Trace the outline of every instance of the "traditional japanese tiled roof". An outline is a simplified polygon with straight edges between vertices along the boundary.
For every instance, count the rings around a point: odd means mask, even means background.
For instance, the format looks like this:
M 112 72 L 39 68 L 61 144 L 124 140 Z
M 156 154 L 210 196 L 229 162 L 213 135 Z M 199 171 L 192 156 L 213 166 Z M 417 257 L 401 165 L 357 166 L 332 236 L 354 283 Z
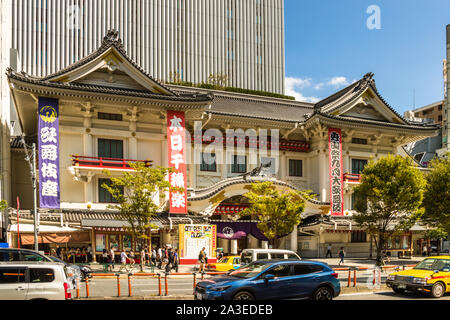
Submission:
M 296 123 L 304 122 L 307 115 L 312 115 L 313 111 L 313 104 L 309 103 L 277 98 L 259 96 L 246 94 L 199 88 L 195 88 L 196 91 L 214 94 L 214 100 L 212 101 L 211 108 L 206 112 L 219 116 L 225 116 L 263 120 Z M 194 88 L 171 85 L 169 85 L 172 90 L 179 93 L 188 93 L 193 91 Z
M 47 76 L 41 78 L 28 75 L 24 72 L 16 72 L 9 68 L 7 70 L 8 78 L 24 82 L 30 84 L 38 85 L 51 88 L 68 89 L 85 92 L 100 93 L 115 95 L 136 97 L 141 98 L 151 98 L 169 101 L 190 102 L 207 102 L 212 100 L 212 95 L 195 93 L 181 95 L 173 91 L 169 88 L 152 77 L 127 55 L 123 45 L 122 40 L 118 38 L 119 33 L 111 29 L 103 39 L 102 44 L 97 50 L 69 66 L 61 70 Z M 67 83 L 56 81 L 58 78 L 62 78 L 66 74 L 84 65 L 97 58 L 111 48 L 114 48 L 121 56 L 146 77 L 150 79 L 165 91 L 169 93 L 167 95 L 138 90 L 87 84 L 75 83 L 71 82 Z
M 231 186 L 236 185 L 242 184 L 247 185 L 253 182 L 258 181 L 270 181 L 274 183 L 274 185 L 285 187 L 295 190 L 301 191 L 302 190 L 286 182 L 274 179 L 275 178 L 254 177 L 250 177 L 244 178 L 244 176 L 238 176 L 223 180 L 211 186 L 206 188 L 200 189 L 194 191 L 194 195 L 188 197 L 188 201 L 200 201 L 204 200 L 209 199 L 223 190 Z M 316 205 L 328 206 L 331 204 L 328 202 L 321 202 L 317 200 L 313 199 L 308 199 L 308 203 L 309 202 Z
M 114 221 L 119 220 L 118 213 L 113 211 L 99 210 L 62 209 L 60 210 L 55 209 L 53 210 L 44 211 L 40 210 L 41 214 L 40 219 L 41 223 L 60 223 L 60 215 L 63 214 L 63 222 L 80 226 L 82 220 L 93 220 Z M 194 224 L 201 224 L 205 222 L 204 218 L 200 216 L 189 215 L 172 217 L 172 224 L 175 225 L 182 223 L 187 223 L 187 220 L 191 219 Z M 171 222 L 167 213 L 163 212 L 152 218 L 153 221 L 158 222 L 165 226 L 171 225 Z M 29 210 L 19 210 L 19 219 L 24 220 L 33 220 L 34 218 L 33 212 Z M 10 208 L 9 211 L 9 218 L 16 221 L 17 213 L 16 209 Z
M 89 93 L 98 93 L 119 96 L 126 96 L 136 98 L 148 98 L 160 100 L 182 102 L 210 102 L 213 98 L 211 94 L 174 95 L 166 95 L 154 93 L 149 91 L 128 89 L 88 84 L 55 82 L 32 77 L 22 73 L 15 72 L 9 68 L 7 73 L 9 78 L 30 84 L 42 86 L 49 88 L 64 89 L 74 90 Z M 25 90 L 27 88 L 19 88 Z

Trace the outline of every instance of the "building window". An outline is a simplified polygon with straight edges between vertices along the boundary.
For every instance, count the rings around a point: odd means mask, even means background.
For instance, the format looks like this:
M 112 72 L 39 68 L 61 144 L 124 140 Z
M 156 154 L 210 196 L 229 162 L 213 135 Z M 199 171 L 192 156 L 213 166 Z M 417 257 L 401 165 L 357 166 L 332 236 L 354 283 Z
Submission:
M 111 182 L 112 183 L 110 179 L 106 179 L 100 178 L 98 180 L 98 189 L 99 199 L 99 203 L 117 203 L 117 202 L 108 191 L 104 188 L 101 186 L 104 184 L 111 186 Z M 121 194 L 125 193 L 123 187 L 120 187 Z
M 359 231 L 352 231 L 351 234 L 351 242 L 354 243 L 360 243 L 367 242 L 367 236 L 366 232 L 358 230 Z
M 443 118 L 440 114 L 438 117 L 438 122 L 442 122 Z
M 352 143 L 355 144 L 360 144 L 367 145 L 367 139 L 357 138 L 352 138 Z
M 99 112 L 98 113 L 98 119 L 106 120 L 121 121 L 123 120 L 122 115 L 122 114 L 105 113 Z
M 247 156 L 233 155 L 233 161 L 231 167 L 231 172 L 234 173 L 246 173 L 247 168 L 246 157 Z
M 98 157 L 106 158 L 110 158 L 123 159 L 123 141 L 121 140 L 102 139 L 98 139 Z
M 216 156 L 215 154 L 207 153 L 201 153 L 202 160 L 201 158 L 201 160 L 200 171 L 209 172 L 215 172 L 217 171 L 216 160 Z
M 367 160 L 357 159 L 352 159 L 352 174 L 361 174 L 361 173 L 366 165 L 367 165 L 368 161 Z
M 294 177 L 302 177 L 302 160 L 289 159 L 289 176 Z

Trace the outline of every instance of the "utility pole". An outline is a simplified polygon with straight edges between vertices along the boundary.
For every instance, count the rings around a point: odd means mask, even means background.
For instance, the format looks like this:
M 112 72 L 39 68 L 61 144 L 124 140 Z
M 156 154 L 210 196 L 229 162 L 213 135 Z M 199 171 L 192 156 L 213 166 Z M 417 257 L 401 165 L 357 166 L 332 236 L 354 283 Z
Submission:
M 39 223 L 39 219 L 37 209 L 37 186 L 36 163 L 36 145 L 34 142 L 32 145 L 32 152 L 31 157 L 28 152 L 27 145 L 23 136 L 23 134 L 21 138 L 23 144 L 26 156 L 25 160 L 29 163 L 33 192 L 33 203 L 34 225 L 34 237 L 35 251 L 38 251 L 38 245 Z

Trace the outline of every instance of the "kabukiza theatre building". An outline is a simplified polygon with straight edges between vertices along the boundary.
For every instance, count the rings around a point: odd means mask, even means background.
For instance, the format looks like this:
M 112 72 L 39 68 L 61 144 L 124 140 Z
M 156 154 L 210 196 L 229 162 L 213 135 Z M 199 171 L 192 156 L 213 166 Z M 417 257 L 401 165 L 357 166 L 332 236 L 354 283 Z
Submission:
M 7 71 L 11 92 L 27 146 L 35 142 L 38 147 L 39 192 L 39 241 L 43 251 L 47 251 L 54 246 L 83 247 L 91 245 L 98 257 L 105 248 L 137 250 L 135 240 L 125 232 L 126 222 L 119 220 L 115 212 L 107 208 L 114 200 L 101 185 L 110 181 L 102 170 L 107 169 L 115 175 L 132 172 L 129 163 L 141 162 L 148 166 L 174 167 L 174 172 L 168 177 L 172 186 L 184 188 L 184 192 L 171 192 L 154 195 L 154 200 L 160 207 L 160 213 L 153 221 L 157 228 L 149 231 L 149 244 L 156 246 L 167 244 L 179 248 L 182 263 L 195 263 L 199 250 L 204 246 L 214 261 L 216 248 L 222 248 L 226 253 L 235 254 L 241 249 L 267 246 L 267 240 L 257 227 L 257 222 L 251 218 L 240 218 L 238 213 L 249 206 L 245 195 L 254 181 L 271 181 L 280 189 L 312 190 L 317 196 L 316 200 L 309 200 L 301 224 L 289 235 L 282 239 L 281 247 L 297 251 L 304 257 L 324 256 L 328 242 L 336 252 L 341 245 L 346 247 L 348 255 L 367 256 L 371 248 L 371 240 L 353 221 L 352 187 L 360 182 L 360 173 L 369 159 L 397 153 L 405 154 L 402 145 L 438 134 L 438 127 L 409 123 L 390 106 L 378 92 L 371 73 L 331 96 L 315 104 L 276 98 L 164 84 L 154 79 L 129 58 L 116 32 L 109 32 L 99 49 L 72 65 L 46 77 L 38 78 L 12 70 Z M 20 197 L 20 212 L 10 207 L 8 241 L 15 247 L 20 240 L 22 246 L 33 245 L 32 195 L 28 164 L 25 160 L 23 141 L 18 137 L 11 141 L 12 173 L 12 197 Z M 421 226 L 416 226 L 409 232 L 392 241 L 392 249 L 412 252 L 420 236 Z

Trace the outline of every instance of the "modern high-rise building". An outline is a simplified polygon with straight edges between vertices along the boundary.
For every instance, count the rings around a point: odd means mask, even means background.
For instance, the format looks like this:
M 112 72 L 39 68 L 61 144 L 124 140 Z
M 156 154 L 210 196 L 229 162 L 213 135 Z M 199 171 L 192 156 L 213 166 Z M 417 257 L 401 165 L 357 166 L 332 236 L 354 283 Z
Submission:
M 8 32 L 4 34 L 7 45 L 17 51 L 18 61 L 17 68 L 35 76 L 44 76 L 66 67 L 97 49 L 108 30 L 114 29 L 118 31 L 127 51 L 132 59 L 156 79 L 170 81 L 174 78 L 189 82 L 197 83 L 206 82 L 210 74 L 224 74 L 228 76 L 228 86 L 279 93 L 284 93 L 284 0 L 87 0 L 6 0 L 2 9 L 10 12 L 10 17 L 6 20 Z

